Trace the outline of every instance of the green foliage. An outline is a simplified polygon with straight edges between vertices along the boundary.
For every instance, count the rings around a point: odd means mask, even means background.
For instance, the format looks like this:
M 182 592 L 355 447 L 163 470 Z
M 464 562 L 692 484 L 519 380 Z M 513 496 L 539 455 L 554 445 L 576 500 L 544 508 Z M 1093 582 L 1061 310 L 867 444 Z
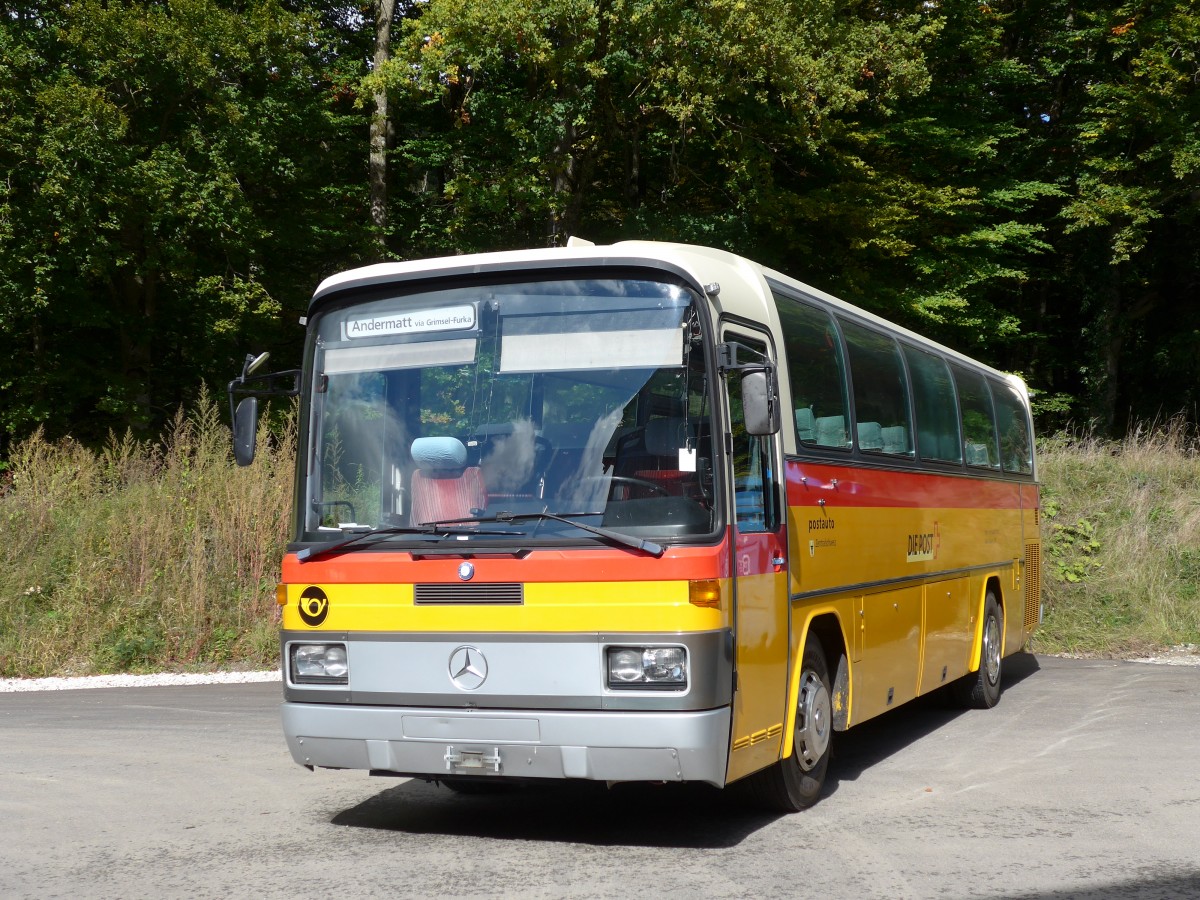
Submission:
M 1200 16 L 1188 0 L 1110 0 L 1081 9 L 1070 0 L 857 3 L 844 0 L 424 0 L 399 3 L 390 62 L 372 72 L 373 17 L 356 7 L 272 0 L 246 5 L 223 0 L 9 3 L 0 26 L 0 284 L 0 448 L 36 429 L 98 445 L 110 428 L 148 438 L 206 381 L 222 384 L 247 349 L 271 349 L 280 362 L 298 359 L 296 321 L 320 277 L 387 254 L 400 258 L 560 243 L 570 233 L 604 241 L 629 237 L 698 242 L 733 249 L 1028 378 L 1050 426 L 1088 420 L 1117 435 L 1126 423 L 1200 405 L 1200 305 L 1195 304 L 1200 173 Z M 389 233 L 375 234 L 368 210 L 366 98 L 381 88 L 391 93 Z
M 284 308 L 299 312 L 333 244 L 340 263 L 352 259 L 355 239 L 352 209 L 336 198 L 346 188 L 331 176 L 350 134 L 336 115 L 319 71 L 323 36 L 314 16 L 270 0 L 244 8 L 212 0 L 178 0 L 169 4 L 86 0 L 78 3 L 9 8 L 0 38 L 0 185 L 0 335 L 9 349 L 0 366 L 7 401 L 0 408 L 0 431 L 20 437 L 42 422 L 50 432 L 99 442 L 110 427 L 132 427 L 143 437 L 183 398 L 193 399 L 200 380 L 225 381 L 246 341 L 295 343 L 280 326 Z
M 1090 519 L 1082 518 L 1073 523 L 1052 522 L 1044 546 L 1044 553 L 1053 563 L 1051 574 L 1060 581 L 1079 584 L 1092 572 L 1102 566 L 1098 554 L 1101 549 L 1101 544 L 1097 537 L 1096 525 Z M 1061 510 L 1053 501 L 1045 501 L 1044 515 L 1049 518 L 1056 518 Z
M 1059 436 L 1042 442 L 1039 460 L 1043 482 L 1042 536 L 1046 578 L 1043 584 L 1046 620 L 1034 637 L 1034 647 L 1042 651 L 1127 655 L 1197 641 L 1200 632 L 1200 459 L 1196 437 L 1179 419 L 1162 428 L 1138 430 L 1119 443 L 1092 436 Z
M 557 0 L 538 3 L 518 0 L 482 5 L 461 0 L 432 0 L 409 24 L 390 67 L 373 74 L 424 111 L 398 145 L 400 166 L 441 192 L 421 191 L 415 229 L 426 235 L 438 231 L 471 248 L 554 242 L 582 228 L 596 237 L 633 233 L 743 247 L 757 225 L 775 227 L 792 158 L 813 159 L 829 142 L 830 116 L 870 108 L 884 114 L 901 99 L 921 93 L 929 82 L 919 47 L 938 26 L 917 16 L 829 2 L 717 2 L 700 5 L 673 0 Z

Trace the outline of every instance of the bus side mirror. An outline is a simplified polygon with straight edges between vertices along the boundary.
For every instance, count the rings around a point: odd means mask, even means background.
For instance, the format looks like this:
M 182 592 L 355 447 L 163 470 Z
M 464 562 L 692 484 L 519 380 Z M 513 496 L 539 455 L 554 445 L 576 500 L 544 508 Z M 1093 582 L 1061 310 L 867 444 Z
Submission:
M 258 399 L 254 397 L 246 397 L 239 402 L 234 416 L 233 429 L 233 449 L 235 460 L 239 466 L 247 466 L 251 464 L 255 456 L 256 448 L 256 439 L 258 424 Z
M 747 432 L 754 436 L 763 436 L 777 433 L 780 428 L 780 416 L 778 396 L 772 369 L 747 372 L 742 378 L 741 384 L 743 413 Z

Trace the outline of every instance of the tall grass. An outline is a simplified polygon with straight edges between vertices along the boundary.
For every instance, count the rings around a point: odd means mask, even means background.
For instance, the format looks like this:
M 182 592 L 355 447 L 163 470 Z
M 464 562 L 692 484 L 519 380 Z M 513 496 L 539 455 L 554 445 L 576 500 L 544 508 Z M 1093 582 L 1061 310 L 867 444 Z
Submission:
M 1058 435 L 1042 442 L 1040 461 L 1043 489 L 1043 540 L 1045 620 L 1033 643 L 1041 651 L 1126 656 L 1184 643 L 1200 643 L 1200 444 L 1181 419 L 1160 428 L 1138 429 L 1120 442 L 1089 436 Z
M 191 414 L 179 413 L 158 444 L 115 438 L 97 452 L 69 440 L 50 444 L 39 433 L 15 448 L 0 486 L 0 676 L 25 676 L 170 669 L 273 667 L 276 661 L 278 616 L 273 590 L 289 528 L 296 438 L 294 418 L 260 431 L 256 464 L 239 470 L 230 459 L 228 432 L 211 397 L 205 394 Z M 1182 643 L 1200 643 L 1200 457 L 1195 436 L 1178 422 L 1112 443 L 1092 436 L 1060 435 L 1042 441 L 1044 621 L 1033 642 L 1038 651 L 1128 655 Z
M 290 514 L 296 428 L 290 418 L 276 434 L 261 431 L 256 466 L 241 470 L 231 463 L 229 434 L 211 397 L 205 392 L 192 415 L 178 414 L 157 445 L 113 436 L 99 453 L 68 440 L 51 444 L 38 434 L 14 448 L 0 495 L 0 675 L 80 674 L 151 669 L 274 666 L 278 612 L 273 595 Z

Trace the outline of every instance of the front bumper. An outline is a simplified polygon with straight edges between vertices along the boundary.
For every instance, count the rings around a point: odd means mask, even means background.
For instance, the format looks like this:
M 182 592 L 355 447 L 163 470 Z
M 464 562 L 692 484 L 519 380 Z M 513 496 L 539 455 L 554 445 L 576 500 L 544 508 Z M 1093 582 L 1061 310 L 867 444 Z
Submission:
M 282 705 L 283 728 L 294 761 L 309 767 L 360 769 L 381 773 L 437 778 L 475 775 L 508 778 L 573 778 L 602 781 L 697 781 L 723 787 L 727 765 L 730 728 L 730 707 L 697 711 L 616 711 L 480 710 L 355 706 L 287 702 Z

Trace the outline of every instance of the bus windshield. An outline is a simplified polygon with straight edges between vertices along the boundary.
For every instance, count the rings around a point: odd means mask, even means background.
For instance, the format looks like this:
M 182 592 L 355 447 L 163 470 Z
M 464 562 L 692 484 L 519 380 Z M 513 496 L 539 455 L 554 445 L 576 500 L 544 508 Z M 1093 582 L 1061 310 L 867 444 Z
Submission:
M 595 541 L 597 536 L 551 516 L 655 540 L 709 535 L 716 528 L 710 421 L 712 388 L 695 294 L 679 284 L 641 278 L 610 277 L 465 286 L 417 293 L 382 293 L 319 313 L 312 335 L 303 459 L 298 535 L 301 541 L 327 541 L 360 531 L 391 529 L 386 545 L 463 542 L 528 545 Z M 426 527 L 451 521 L 453 530 Z

